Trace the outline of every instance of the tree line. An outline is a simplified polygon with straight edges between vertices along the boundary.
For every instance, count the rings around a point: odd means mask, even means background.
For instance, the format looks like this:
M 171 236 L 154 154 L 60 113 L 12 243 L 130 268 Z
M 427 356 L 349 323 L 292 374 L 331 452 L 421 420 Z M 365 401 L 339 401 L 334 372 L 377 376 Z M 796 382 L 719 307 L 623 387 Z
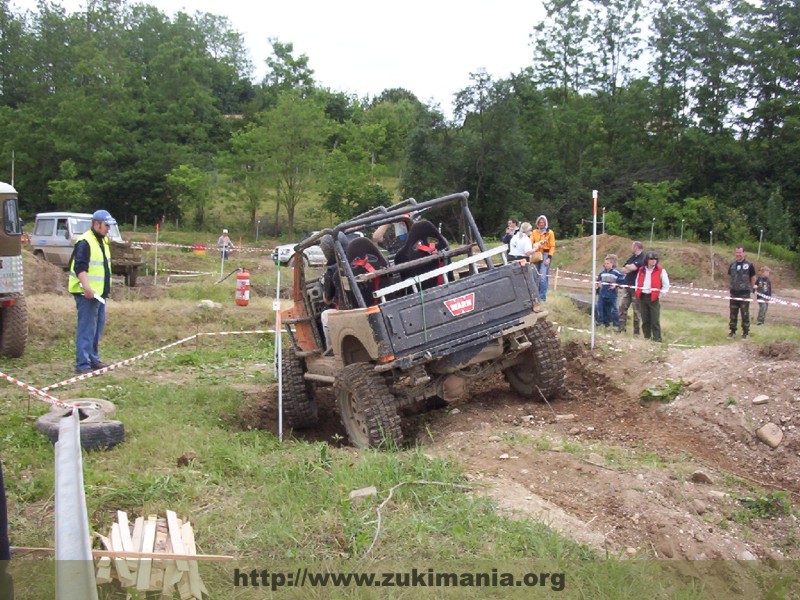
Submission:
M 772 243 L 796 249 L 800 213 L 800 11 L 797 0 L 724 1 L 686 0 L 627 0 L 545 1 L 546 18 L 531 27 L 531 64 L 499 80 L 478 69 L 470 75 L 470 85 L 454 94 L 454 119 L 399 87 L 367 99 L 318 86 L 306 55 L 297 56 L 291 43 L 273 39 L 264 80 L 254 82 L 252 65 L 241 36 L 224 17 L 203 13 L 167 15 L 152 6 L 117 0 L 97 0 L 75 14 L 43 1 L 36 11 L 18 13 L 0 0 L 0 165 L 6 173 L 13 152 L 15 180 L 26 216 L 45 209 L 91 210 L 102 205 L 124 222 L 180 219 L 208 227 L 211 207 L 224 203 L 245 224 L 265 220 L 273 233 L 292 231 L 299 216 L 318 222 L 346 218 L 398 196 L 425 199 L 467 189 L 477 221 L 486 234 L 499 233 L 507 217 L 546 214 L 560 235 L 580 234 L 591 215 L 591 189 L 599 190 L 607 231 L 631 236 L 682 234 L 690 239 L 744 242 L 763 236 Z M 433 215 L 451 236 L 459 236 L 455 215 Z

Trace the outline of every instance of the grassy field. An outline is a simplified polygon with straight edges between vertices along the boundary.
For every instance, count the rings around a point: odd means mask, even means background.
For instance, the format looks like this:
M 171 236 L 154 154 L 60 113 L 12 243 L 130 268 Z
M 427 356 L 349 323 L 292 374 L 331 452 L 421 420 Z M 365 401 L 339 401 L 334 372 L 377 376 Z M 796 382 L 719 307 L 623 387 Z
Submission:
M 691 581 L 668 578 L 660 565 L 620 561 L 564 538 L 540 523 L 500 516 L 477 484 L 467 482 L 457 457 L 434 459 L 417 446 L 378 452 L 289 439 L 282 442 L 271 433 L 251 428 L 244 411 L 260 403 L 273 383 L 273 335 L 249 334 L 234 336 L 205 336 L 108 374 L 53 391 L 60 398 L 96 397 L 114 401 L 126 430 L 126 442 L 110 450 L 84 452 L 85 489 L 91 529 L 107 535 L 117 510 L 125 510 L 132 517 L 173 510 L 192 521 L 201 553 L 233 555 L 240 566 L 308 565 L 337 560 L 349 570 L 404 565 L 463 569 L 472 562 L 486 568 L 562 570 L 570 574 L 567 597 L 712 598 Z M 214 286 L 214 278 L 171 286 L 149 300 L 137 299 L 138 292 L 109 305 L 108 330 L 101 347 L 106 362 L 126 359 L 198 333 L 266 329 L 273 323 L 272 298 L 256 296 L 247 308 L 233 305 L 233 279 Z M 53 445 L 33 429 L 33 421 L 50 408 L 9 383 L 0 390 L 0 446 L 7 488 L 12 546 L 53 547 Z M 24 359 L 0 359 L 0 370 L 39 387 L 71 376 L 74 363 L 74 303 L 69 296 L 37 295 L 29 297 L 31 340 Z M 14 561 L 19 581 L 17 598 L 52 598 L 39 561 Z M 213 598 L 254 597 L 255 590 L 232 589 L 230 563 L 203 566 Z M 553 318 L 566 327 L 584 328 L 588 319 L 563 298 L 552 297 Z M 692 319 L 692 336 L 716 344 L 718 324 L 703 315 Z M 685 329 L 685 315 L 664 313 L 664 330 Z M 374 485 L 379 494 L 355 502 L 348 499 L 350 491 Z M 411 591 L 376 595 L 364 589 L 356 597 L 419 597 Z M 196 302 L 208 298 L 224 303 L 219 309 L 199 309 Z M 496 597 L 502 589 L 470 590 L 474 597 Z M 268 286 L 273 285 L 274 269 L 256 270 Z M 178 457 L 194 453 L 187 466 L 178 466 Z M 778 331 L 774 334 L 798 339 L 793 332 Z

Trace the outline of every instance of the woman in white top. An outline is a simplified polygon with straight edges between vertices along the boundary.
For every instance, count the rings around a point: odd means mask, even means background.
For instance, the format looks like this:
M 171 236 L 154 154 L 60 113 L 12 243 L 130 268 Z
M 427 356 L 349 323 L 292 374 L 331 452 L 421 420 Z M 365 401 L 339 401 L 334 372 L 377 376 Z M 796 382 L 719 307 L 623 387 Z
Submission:
M 520 227 L 518 232 L 513 235 L 509 243 L 509 260 L 527 260 L 534 251 L 532 245 L 530 234 L 532 227 L 529 222 L 523 222 Z

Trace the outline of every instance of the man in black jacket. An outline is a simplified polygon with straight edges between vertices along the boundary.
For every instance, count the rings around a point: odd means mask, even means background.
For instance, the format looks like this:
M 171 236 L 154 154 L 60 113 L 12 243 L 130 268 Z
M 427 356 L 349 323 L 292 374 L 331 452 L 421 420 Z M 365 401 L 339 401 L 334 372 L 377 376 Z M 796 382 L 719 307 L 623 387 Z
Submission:
M 728 273 L 731 279 L 730 284 L 730 316 L 729 325 L 730 331 L 728 337 L 735 338 L 736 334 L 738 315 L 741 311 L 742 331 L 742 338 L 745 339 L 749 337 L 750 321 L 749 309 L 750 305 L 750 295 L 755 287 L 756 275 L 756 270 L 753 264 L 745 258 L 745 250 L 740 246 L 735 249 L 735 260 L 729 267 Z
M 641 318 L 639 304 L 635 292 L 636 279 L 638 271 L 644 264 L 643 243 L 635 240 L 632 244 L 632 255 L 627 260 L 620 270 L 625 276 L 623 283 L 624 287 L 620 287 L 619 314 L 619 332 L 625 332 L 627 323 L 627 310 L 631 305 L 633 308 L 633 331 L 634 335 L 640 335 L 640 324 Z

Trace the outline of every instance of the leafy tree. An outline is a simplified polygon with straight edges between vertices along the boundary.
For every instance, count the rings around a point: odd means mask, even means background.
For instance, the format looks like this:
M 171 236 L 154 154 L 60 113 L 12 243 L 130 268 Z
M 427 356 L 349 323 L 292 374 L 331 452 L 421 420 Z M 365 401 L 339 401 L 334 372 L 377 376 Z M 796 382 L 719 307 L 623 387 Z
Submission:
M 70 210 L 80 212 L 92 210 L 90 197 L 87 192 L 86 182 L 78 178 L 78 170 L 74 162 L 70 160 L 65 160 L 61 165 L 60 172 L 61 178 L 49 182 L 50 201 L 56 206 L 62 207 L 62 210 Z
M 543 3 L 546 13 L 546 19 L 534 27 L 534 32 L 531 37 L 534 50 L 533 78 L 540 85 L 560 90 L 561 101 L 566 102 L 571 95 L 587 88 L 589 84 L 590 58 L 585 43 L 588 36 L 590 17 L 580 3 L 567 0 L 548 0 Z
M 193 221 L 195 226 L 202 228 L 205 222 L 205 214 L 209 199 L 208 175 L 203 171 L 190 165 L 180 165 L 168 174 L 166 180 L 167 189 L 170 195 L 175 198 L 184 213 L 193 213 Z
M 300 91 L 291 91 L 281 95 L 275 108 L 264 112 L 260 119 L 260 126 L 265 129 L 266 171 L 276 190 L 279 201 L 287 211 L 289 233 L 293 236 L 296 211 L 297 207 L 312 187 L 322 160 L 326 150 L 325 143 L 332 125 L 326 117 L 322 103 L 314 96 L 304 97 Z
M 791 216 L 785 207 L 783 197 L 780 188 L 776 188 L 769 196 L 766 208 L 766 227 L 771 242 L 789 247 L 792 243 Z

